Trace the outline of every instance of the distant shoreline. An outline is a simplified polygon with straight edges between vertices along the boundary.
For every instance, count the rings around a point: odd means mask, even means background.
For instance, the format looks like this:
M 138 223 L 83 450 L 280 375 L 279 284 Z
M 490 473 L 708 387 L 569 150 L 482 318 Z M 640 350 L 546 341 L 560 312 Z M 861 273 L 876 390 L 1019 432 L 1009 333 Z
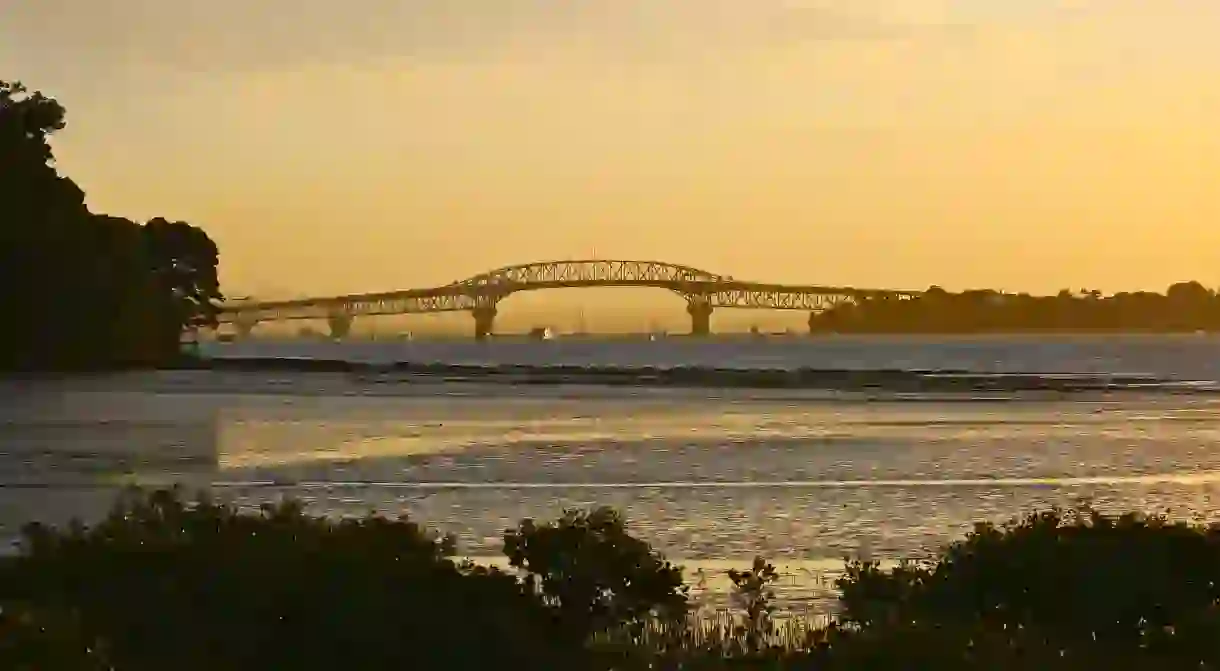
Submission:
M 530 342 L 649 341 L 660 342 L 673 341 L 698 343 L 705 342 L 752 340 L 782 340 L 871 339 L 875 338 L 918 339 L 942 338 L 950 339 L 1035 338 L 1085 337 L 1100 338 L 1199 337 L 1220 336 L 1220 330 L 1212 331 L 1193 329 L 1173 330 L 1035 329 L 1025 330 L 967 331 L 905 331 L 901 330 L 819 331 L 764 331 L 757 333 L 746 331 L 728 331 L 714 333 L 708 336 L 693 336 L 687 333 L 561 333 L 547 340 L 534 338 L 525 333 L 494 334 L 487 342 L 522 343 Z M 338 342 L 366 343 L 396 343 L 475 342 L 469 335 L 440 333 L 414 335 L 386 333 L 370 335 L 353 334 Z M 315 337 L 256 335 L 246 339 L 226 342 L 211 338 L 200 342 L 227 344 L 234 342 L 275 342 L 325 343 L 336 342 L 322 335 Z

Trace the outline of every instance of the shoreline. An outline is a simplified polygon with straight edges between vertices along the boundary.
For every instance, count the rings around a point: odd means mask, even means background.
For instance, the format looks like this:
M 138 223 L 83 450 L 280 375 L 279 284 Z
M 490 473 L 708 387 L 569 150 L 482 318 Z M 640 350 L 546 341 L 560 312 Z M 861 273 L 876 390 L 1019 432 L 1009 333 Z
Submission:
M 158 370 L 171 371 L 334 373 L 356 375 L 361 382 L 378 384 L 446 382 L 474 382 L 513 385 L 583 385 L 698 388 L 718 387 L 752 389 L 801 389 L 850 392 L 934 393 L 939 392 L 1036 392 L 1061 393 L 1147 391 L 1186 393 L 1220 393 L 1220 383 L 1213 381 L 1183 381 L 1136 374 L 990 373 L 956 369 L 936 370 L 909 369 L 743 368 L 688 366 L 660 367 L 504 364 L 492 365 L 411 362 L 407 361 L 373 362 L 338 359 L 275 357 L 217 357 L 188 361 Z
M 1220 396 L 1220 381 L 1179 379 L 1130 373 L 986 372 L 962 369 L 842 368 L 741 368 L 692 365 L 662 366 L 581 365 L 573 364 L 473 364 L 401 361 L 366 361 L 332 358 L 276 356 L 221 356 L 202 358 L 186 358 L 165 366 L 106 370 L 9 372 L 3 379 L 10 382 L 45 382 L 98 379 L 145 373 L 207 372 L 247 374 L 270 373 L 322 374 L 348 376 L 352 382 L 368 385 L 480 383 L 513 386 L 585 386 L 695 389 L 702 388 L 821 391 L 836 393 L 920 394 L 1025 393 L 1066 394 L 1144 392 Z

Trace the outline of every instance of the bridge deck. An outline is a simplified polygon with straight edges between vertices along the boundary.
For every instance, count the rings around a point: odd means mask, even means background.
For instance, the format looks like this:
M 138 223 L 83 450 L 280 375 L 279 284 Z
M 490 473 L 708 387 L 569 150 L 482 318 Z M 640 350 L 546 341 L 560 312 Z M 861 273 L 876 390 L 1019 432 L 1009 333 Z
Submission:
M 326 319 L 337 315 L 351 316 L 485 310 L 494 310 L 497 303 L 513 293 L 556 288 L 601 287 L 651 287 L 672 291 L 701 309 L 732 308 L 821 311 L 842 303 L 871 299 L 901 299 L 913 297 L 922 292 L 815 285 L 796 285 L 742 281 L 685 266 L 652 261 L 617 261 L 584 260 L 546 262 L 506 267 L 443 286 L 411 290 L 318 297 L 280 301 L 228 303 L 222 306 L 220 321 L 229 322 L 299 319 Z

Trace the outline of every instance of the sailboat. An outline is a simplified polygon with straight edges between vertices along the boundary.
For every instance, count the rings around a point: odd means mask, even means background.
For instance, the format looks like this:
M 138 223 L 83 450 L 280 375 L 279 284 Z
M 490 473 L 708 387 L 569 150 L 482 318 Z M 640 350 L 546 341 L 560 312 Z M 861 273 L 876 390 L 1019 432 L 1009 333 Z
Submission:
M 577 324 L 575 335 L 583 337 L 588 335 L 587 323 L 585 317 L 585 313 L 583 307 L 578 309 Z

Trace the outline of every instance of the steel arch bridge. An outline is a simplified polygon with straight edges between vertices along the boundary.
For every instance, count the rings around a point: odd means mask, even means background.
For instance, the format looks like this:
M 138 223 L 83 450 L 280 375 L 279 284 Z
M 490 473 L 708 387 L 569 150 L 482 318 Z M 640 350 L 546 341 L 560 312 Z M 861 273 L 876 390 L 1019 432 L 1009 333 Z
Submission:
M 921 292 L 828 286 L 776 284 L 743 281 L 687 266 L 656 261 L 605 260 L 571 260 L 538 262 L 504 267 L 438 287 L 390 292 L 345 295 L 270 302 L 236 301 L 222 305 L 218 321 L 233 325 L 245 335 L 259 322 L 287 320 L 327 320 L 335 337 L 345 337 L 355 316 L 468 311 L 474 316 L 476 338 L 491 336 L 499 302 L 513 293 L 545 289 L 591 287 L 651 287 L 671 291 L 685 299 L 694 335 L 710 334 L 710 315 L 714 309 L 765 309 L 819 312 L 847 302 L 854 303 L 863 300 L 900 300 L 915 297 Z

